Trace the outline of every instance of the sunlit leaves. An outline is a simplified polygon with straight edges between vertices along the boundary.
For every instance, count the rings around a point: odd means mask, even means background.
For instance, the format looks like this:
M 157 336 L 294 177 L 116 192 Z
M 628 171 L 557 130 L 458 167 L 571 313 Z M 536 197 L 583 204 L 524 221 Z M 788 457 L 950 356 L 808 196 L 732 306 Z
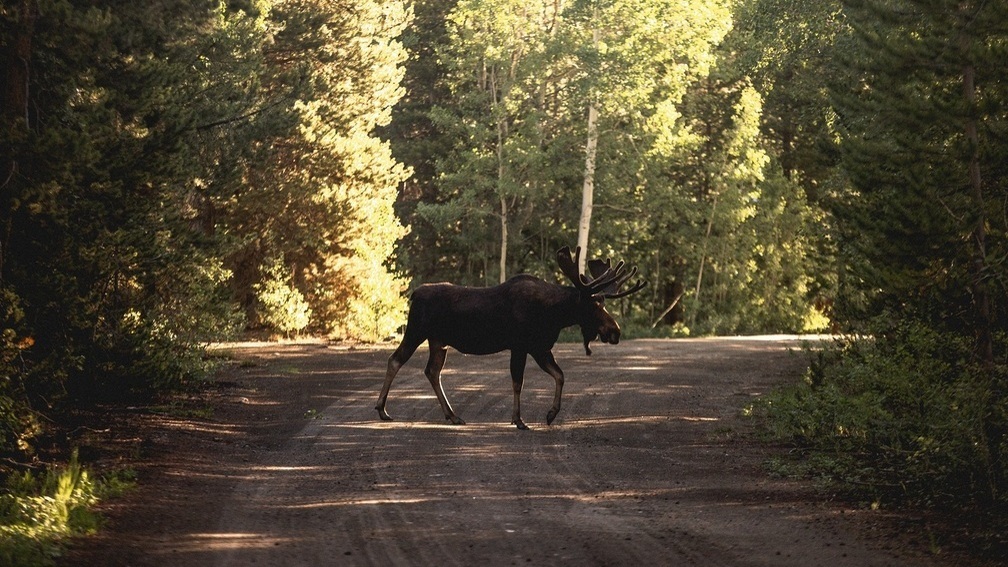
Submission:
M 392 157 L 390 147 L 374 135 L 375 129 L 390 122 L 392 105 L 403 95 L 401 65 L 406 55 L 396 38 L 409 21 L 410 13 L 402 2 L 325 2 L 313 0 L 278 0 L 260 17 L 268 19 L 265 28 L 273 34 L 262 40 L 263 65 L 258 72 L 263 85 L 257 94 L 266 108 L 276 105 L 283 120 L 263 133 L 266 143 L 256 155 L 260 159 L 241 161 L 245 175 L 234 185 L 222 225 L 238 248 L 232 255 L 240 298 L 251 298 L 250 290 L 269 275 L 263 269 L 276 259 L 293 275 L 289 288 L 301 294 L 312 312 L 311 328 L 316 331 L 366 339 L 386 336 L 398 326 L 382 315 L 380 329 L 371 324 L 366 331 L 347 317 L 360 301 L 375 306 L 375 288 L 385 293 L 381 312 L 401 313 L 405 305 L 399 294 L 404 284 L 385 267 L 395 244 L 406 231 L 392 210 L 398 186 L 409 172 Z M 245 307 L 255 313 L 255 306 L 244 299 Z M 293 57 L 294 53 L 311 53 L 311 57 Z M 346 269 L 348 262 L 365 268 Z

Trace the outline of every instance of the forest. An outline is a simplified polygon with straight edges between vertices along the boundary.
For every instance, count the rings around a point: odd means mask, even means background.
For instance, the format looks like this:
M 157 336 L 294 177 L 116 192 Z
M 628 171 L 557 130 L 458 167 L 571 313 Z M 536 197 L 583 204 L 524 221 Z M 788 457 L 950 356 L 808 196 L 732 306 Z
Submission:
M 491 286 L 521 272 L 559 281 L 554 252 L 565 244 L 638 266 L 649 288 L 612 304 L 631 336 L 671 337 L 784 332 L 831 332 L 838 338 L 818 354 L 804 382 L 759 399 L 748 411 L 805 457 L 799 474 L 829 478 L 880 500 L 1005 511 L 1008 497 L 1008 3 L 983 0 L 229 0 L 1 0 L 0 5 L 0 453 L 11 467 L 51 459 L 52 432 L 81 411 L 200 386 L 209 371 L 206 345 L 238 336 L 285 337 L 312 335 L 347 341 L 382 341 L 400 332 L 410 289 L 432 280 Z

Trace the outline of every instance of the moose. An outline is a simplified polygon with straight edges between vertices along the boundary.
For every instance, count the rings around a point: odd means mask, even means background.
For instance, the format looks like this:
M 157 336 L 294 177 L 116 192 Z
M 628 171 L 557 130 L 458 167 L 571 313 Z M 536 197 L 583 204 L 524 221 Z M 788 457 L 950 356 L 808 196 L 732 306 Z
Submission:
M 443 283 L 422 285 L 413 292 L 405 331 L 401 343 L 389 358 L 386 375 L 376 407 L 382 420 L 392 420 L 386 409 L 387 397 L 396 374 L 426 339 L 429 347 L 429 358 L 424 371 L 433 388 L 446 419 L 457 426 L 465 423 L 453 410 L 442 388 L 440 377 L 449 346 L 463 353 L 481 355 L 511 350 L 510 367 L 514 395 L 512 424 L 523 430 L 528 428 L 521 418 L 520 399 L 527 356 L 531 355 L 538 365 L 556 381 L 553 404 L 546 417 L 547 424 L 552 424 L 560 410 L 564 376 L 551 351 L 562 329 L 577 324 L 581 328 L 586 355 L 591 355 L 590 342 L 598 338 L 604 343 L 618 344 L 621 328 L 604 307 L 604 299 L 625 297 L 644 288 L 648 282 L 639 280 L 624 291 L 620 290 L 637 272 L 636 267 L 628 271 L 621 260 L 614 268 L 611 261 L 592 260 L 587 263 L 591 278 L 579 273 L 580 246 L 572 253 L 568 246 L 557 251 L 557 264 L 572 286 L 557 285 L 529 275 L 517 275 L 494 287 L 475 288 Z

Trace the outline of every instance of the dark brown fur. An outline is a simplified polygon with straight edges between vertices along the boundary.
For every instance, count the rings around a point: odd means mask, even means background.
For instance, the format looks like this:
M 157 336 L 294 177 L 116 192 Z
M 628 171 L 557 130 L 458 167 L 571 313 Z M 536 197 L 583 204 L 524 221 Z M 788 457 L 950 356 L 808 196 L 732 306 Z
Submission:
M 514 400 L 512 423 L 521 429 L 527 429 L 520 416 L 520 396 L 527 356 L 531 355 L 540 367 L 554 378 L 556 384 L 554 402 L 547 415 L 547 423 L 551 424 L 560 410 L 564 377 L 551 352 L 562 329 L 576 324 L 581 327 L 587 354 L 591 354 L 587 344 L 596 338 L 611 344 L 619 343 L 620 327 L 604 308 L 604 297 L 612 297 L 626 279 L 620 267 L 605 273 L 608 283 L 598 276 L 594 281 L 608 284 L 593 287 L 581 277 L 573 286 L 559 286 L 528 275 L 516 276 L 497 286 L 482 288 L 468 287 L 445 283 L 423 285 L 412 294 L 408 321 L 402 342 L 389 359 L 386 377 L 376 408 L 382 420 L 390 420 L 386 405 L 389 389 L 398 371 L 424 341 L 428 342 L 430 352 L 425 371 L 447 419 L 456 425 L 465 423 L 453 412 L 441 385 L 440 376 L 449 346 L 467 354 L 487 354 L 510 350 Z M 569 249 L 559 251 L 561 266 L 570 279 Z M 644 286 L 639 282 L 633 292 Z

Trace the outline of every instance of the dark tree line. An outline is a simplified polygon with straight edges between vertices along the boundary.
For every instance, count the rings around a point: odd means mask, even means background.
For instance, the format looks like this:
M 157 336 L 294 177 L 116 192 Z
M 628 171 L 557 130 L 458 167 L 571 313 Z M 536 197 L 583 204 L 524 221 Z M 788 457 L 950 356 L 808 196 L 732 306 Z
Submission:
M 401 3 L 375 2 L 165 0 L 156 2 L 25 0 L 0 4 L 0 330 L 0 445 L 4 452 L 29 452 L 44 424 L 57 420 L 71 407 L 194 384 L 205 372 L 200 345 L 248 327 L 281 334 L 312 332 L 372 339 L 395 331 L 404 302 L 400 292 L 404 284 L 386 265 L 392 246 L 405 230 L 391 210 L 406 169 L 392 158 L 388 145 L 372 135 L 400 96 L 398 72 L 404 53 L 395 38 L 410 19 Z

